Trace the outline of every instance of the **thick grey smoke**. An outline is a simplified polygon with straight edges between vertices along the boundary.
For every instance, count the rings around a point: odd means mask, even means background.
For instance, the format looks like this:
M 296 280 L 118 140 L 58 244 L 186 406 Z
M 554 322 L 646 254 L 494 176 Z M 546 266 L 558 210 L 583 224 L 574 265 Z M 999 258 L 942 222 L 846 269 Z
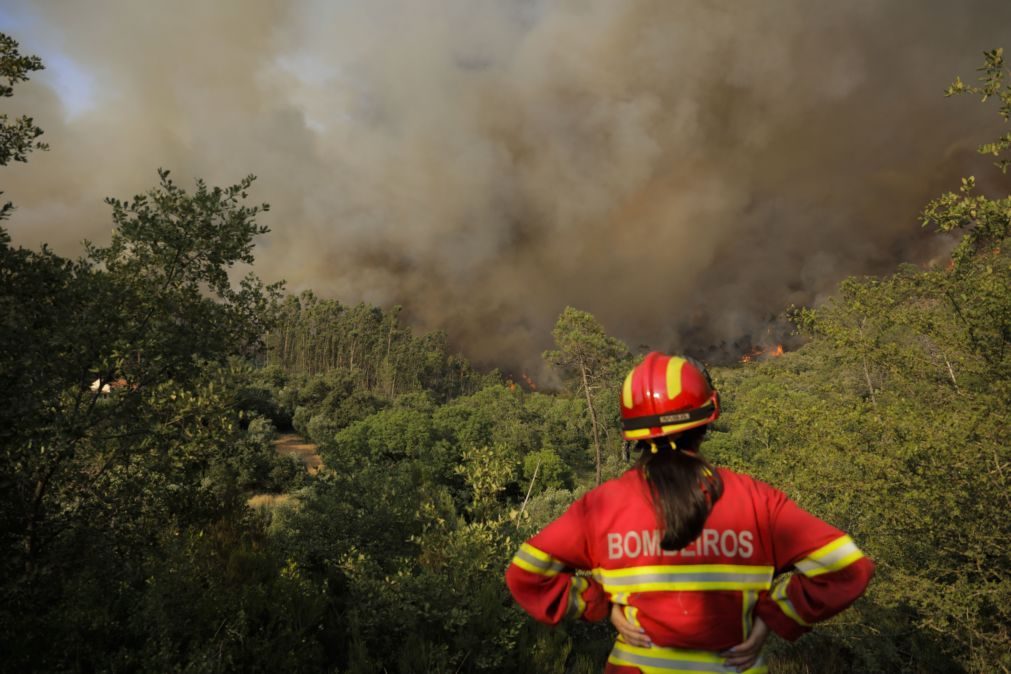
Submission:
M 63 54 L 91 77 L 92 107 L 69 118 L 46 72 L 10 99 L 45 128 L 53 150 L 3 172 L 4 190 L 20 207 L 9 227 L 17 243 L 33 246 L 44 240 L 68 255 L 84 237 L 102 241 L 111 226 L 102 196 L 128 196 L 154 184 L 156 166 L 171 168 L 182 183 L 196 175 L 221 184 L 253 171 L 260 179 L 255 198 L 271 202 L 271 234 L 257 251 L 260 276 L 350 302 L 402 303 L 421 328 L 445 328 L 467 354 L 483 362 L 530 362 L 550 343 L 550 328 L 565 304 L 588 310 L 629 343 L 698 350 L 760 337 L 769 318 L 790 303 L 814 302 L 844 275 L 888 271 L 899 261 L 923 261 L 936 254 L 937 238 L 920 230 L 915 215 L 926 199 L 987 162 L 975 158 L 972 147 L 993 135 L 996 116 L 967 100 L 945 101 L 941 92 L 955 74 L 972 74 L 983 49 L 1011 44 L 1011 4 L 1004 0 L 780 1 L 364 0 L 349 2 L 191 1 L 147 4 L 117 0 L 70 3 L 51 0 L 9 9 L 25 52 Z

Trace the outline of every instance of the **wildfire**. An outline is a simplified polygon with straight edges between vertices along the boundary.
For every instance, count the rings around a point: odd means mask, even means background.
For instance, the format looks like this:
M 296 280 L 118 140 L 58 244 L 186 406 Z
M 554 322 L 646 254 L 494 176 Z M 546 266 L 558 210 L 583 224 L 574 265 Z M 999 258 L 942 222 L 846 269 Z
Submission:
M 522 382 L 530 392 L 537 391 L 537 384 L 524 372 L 519 375 Z M 517 383 L 511 375 L 507 376 L 506 383 L 510 391 L 516 391 Z
M 758 347 L 743 355 L 740 360 L 741 363 L 749 363 L 758 359 L 779 357 L 784 354 L 783 344 L 778 344 L 774 347 L 767 347 L 769 348 Z

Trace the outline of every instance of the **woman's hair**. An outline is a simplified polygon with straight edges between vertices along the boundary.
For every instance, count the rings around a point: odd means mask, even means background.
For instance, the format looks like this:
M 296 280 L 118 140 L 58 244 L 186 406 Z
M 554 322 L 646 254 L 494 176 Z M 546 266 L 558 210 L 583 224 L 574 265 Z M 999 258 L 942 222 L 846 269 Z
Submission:
M 674 436 L 663 437 L 638 442 L 636 447 L 642 451 L 637 465 L 649 483 L 654 507 L 662 530 L 661 547 L 665 550 L 679 550 L 687 546 L 701 534 L 705 522 L 713 507 L 722 494 L 723 484 L 715 468 L 697 453 L 708 426 L 702 426 Z

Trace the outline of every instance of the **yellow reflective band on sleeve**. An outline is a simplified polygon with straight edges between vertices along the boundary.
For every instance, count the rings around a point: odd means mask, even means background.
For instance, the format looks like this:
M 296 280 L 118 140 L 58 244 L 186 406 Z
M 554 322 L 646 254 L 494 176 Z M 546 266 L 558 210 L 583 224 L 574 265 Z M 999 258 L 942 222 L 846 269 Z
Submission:
M 521 568 L 532 573 L 547 576 L 553 576 L 558 574 L 565 566 L 562 562 L 556 559 L 527 543 L 523 543 L 512 559 L 512 563 Z
M 811 577 L 843 569 L 864 556 L 862 552 L 848 535 L 844 535 L 810 554 L 796 563 L 795 568 L 806 576 Z
M 544 562 L 550 562 L 554 559 L 547 553 L 527 543 L 522 543 L 520 549 L 535 558 Z
M 742 595 L 742 640 L 747 638 L 750 634 L 753 627 L 754 609 L 757 600 L 758 592 L 751 590 L 743 590 Z
M 633 567 L 620 569 L 594 569 L 593 574 L 608 594 L 651 592 L 657 591 L 728 590 L 764 590 L 771 587 L 774 568 L 770 566 L 753 566 L 722 564 L 707 565 L 681 565 Z
M 629 606 L 627 605 L 623 607 L 623 613 L 626 619 L 632 624 L 637 627 L 641 627 L 638 618 L 638 613 L 639 609 L 634 606 Z
M 641 648 L 629 645 L 619 637 L 608 658 L 608 662 L 616 665 L 638 668 L 644 674 L 675 674 L 724 673 L 736 671 L 724 665 L 725 657 L 715 652 L 661 647 L 655 645 L 649 648 Z M 745 674 L 765 674 L 769 669 L 760 655 L 755 665 L 751 668 L 745 670 Z
M 781 611 L 797 623 L 804 626 L 809 626 L 811 625 L 800 617 L 791 601 L 787 595 L 787 589 L 790 580 L 790 576 L 784 576 L 778 580 L 775 587 L 770 595 Z
M 568 607 L 566 613 L 566 617 L 571 618 L 578 618 L 582 616 L 586 608 L 586 604 L 582 597 L 582 593 L 589 587 L 589 583 L 585 578 L 574 576 L 570 579 L 570 585 L 568 603 Z

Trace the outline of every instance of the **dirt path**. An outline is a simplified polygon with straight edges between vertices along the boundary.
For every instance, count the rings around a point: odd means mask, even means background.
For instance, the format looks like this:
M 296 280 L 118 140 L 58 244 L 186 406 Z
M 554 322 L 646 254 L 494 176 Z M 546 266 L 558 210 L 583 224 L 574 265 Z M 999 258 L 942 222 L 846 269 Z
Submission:
M 293 433 L 286 433 L 278 436 L 274 443 L 276 451 L 281 455 L 297 457 L 303 463 L 310 474 L 315 475 L 322 465 L 322 460 L 317 452 L 318 446 L 308 441 L 300 435 Z

